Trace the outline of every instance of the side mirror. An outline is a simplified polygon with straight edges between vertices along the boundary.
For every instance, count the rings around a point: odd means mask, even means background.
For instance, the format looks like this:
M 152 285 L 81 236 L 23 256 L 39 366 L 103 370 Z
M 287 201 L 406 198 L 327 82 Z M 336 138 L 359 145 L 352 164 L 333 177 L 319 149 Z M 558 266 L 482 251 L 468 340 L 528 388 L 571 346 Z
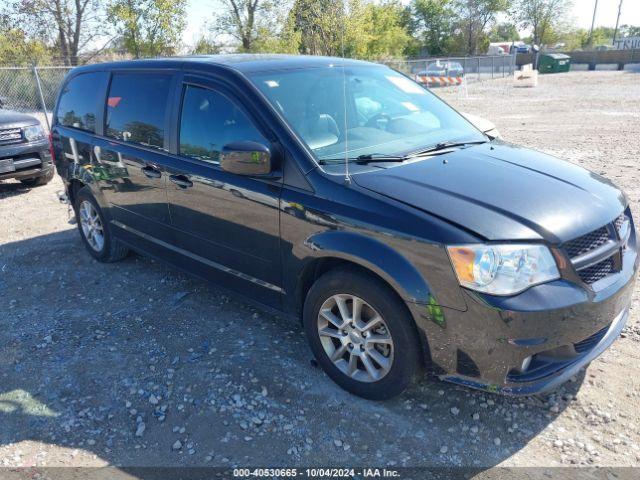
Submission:
M 259 143 L 250 141 L 241 141 L 227 144 L 223 148 L 220 157 L 220 165 L 223 170 L 234 174 L 252 176 L 266 175 L 270 174 L 272 169 L 271 162 L 271 153 L 268 147 Z

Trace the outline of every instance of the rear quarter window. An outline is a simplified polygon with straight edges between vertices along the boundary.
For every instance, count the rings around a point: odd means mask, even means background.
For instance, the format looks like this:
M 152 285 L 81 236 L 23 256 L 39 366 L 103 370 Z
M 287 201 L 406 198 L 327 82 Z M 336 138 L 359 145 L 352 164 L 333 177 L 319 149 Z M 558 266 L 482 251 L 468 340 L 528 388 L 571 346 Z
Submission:
M 64 86 L 60 94 L 56 115 L 56 123 L 61 125 L 95 133 L 96 129 L 96 122 L 99 105 L 98 95 L 103 96 L 100 92 L 106 76 L 106 72 L 92 72 L 78 75 L 70 79 Z
M 172 78 L 171 74 L 141 73 L 118 73 L 113 75 L 107 100 L 106 113 L 106 135 L 122 141 L 137 143 L 145 146 L 163 149 L 164 145 L 166 113 Z

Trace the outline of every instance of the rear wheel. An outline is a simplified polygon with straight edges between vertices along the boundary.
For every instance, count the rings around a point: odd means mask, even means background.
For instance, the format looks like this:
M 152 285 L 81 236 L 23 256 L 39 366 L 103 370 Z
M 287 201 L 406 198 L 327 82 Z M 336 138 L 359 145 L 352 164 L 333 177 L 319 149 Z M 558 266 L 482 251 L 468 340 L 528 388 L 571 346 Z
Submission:
M 391 289 L 378 279 L 354 269 L 339 269 L 323 275 L 310 289 L 305 303 L 304 314 L 305 331 L 316 359 L 325 372 L 345 390 L 368 399 L 387 399 L 399 394 L 409 386 L 419 366 L 419 345 L 417 335 L 406 308 Z
M 88 187 L 83 187 L 76 195 L 75 209 L 78 227 L 82 240 L 90 254 L 97 260 L 103 262 L 114 262 L 126 257 L 129 252 L 128 248 L 123 245 L 113 236 L 109 225 L 105 220 L 103 213 Z

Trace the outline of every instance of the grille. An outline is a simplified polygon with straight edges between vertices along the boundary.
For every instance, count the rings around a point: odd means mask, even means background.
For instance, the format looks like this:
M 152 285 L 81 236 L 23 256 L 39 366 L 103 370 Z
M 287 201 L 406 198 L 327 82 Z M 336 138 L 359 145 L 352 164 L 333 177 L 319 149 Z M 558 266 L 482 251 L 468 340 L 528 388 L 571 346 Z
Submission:
M 623 213 L 615 219 L 614 223 L 617 231 L 619 231 L 626 218 L 626 215 Z
M 564 247 L 571 259 L 582 254 L 586 253 L 599 247 L 606 243 L 611 238 L 606 225 L 601 228 L 565 243 Z
M 595 282 L 607 276 L 615 271 L 613 258 L 608 258 L 596 264 L 578 271 L 578 275 L 585 283 L 590 284 Z
M 600 342 L 607 332 L 610 326 L 610 324 L 605 327 L 587 338 L 581 341 L 574 344 L 575 352 L 582 353 L 587 352 Z
M 582 236 L 567 242 L 562 245 L 568 256 L 573 260 L 580 256 L 585 255 L 589 258 L 588 254 L 598 248 L 610 241 L 617 241 L 622 234 L 621 229 L 623 225 L 628 219 L 624 212 L 610 223 Z M 620 264 L 616 262 L 620 255 L 612 253 L 610 257 L 603 260 L 593 265 L 577 270 L 578 275 L 584 283 L 591 284 L 620 270 Z M 618 235 L 614 235 L 612 227 L 615 228 Z
M 0 144 L 18 143 L 22 141 L 22 132 L 20 128 L 15 128 L 11 129 L 4 129 L 0 130 Z

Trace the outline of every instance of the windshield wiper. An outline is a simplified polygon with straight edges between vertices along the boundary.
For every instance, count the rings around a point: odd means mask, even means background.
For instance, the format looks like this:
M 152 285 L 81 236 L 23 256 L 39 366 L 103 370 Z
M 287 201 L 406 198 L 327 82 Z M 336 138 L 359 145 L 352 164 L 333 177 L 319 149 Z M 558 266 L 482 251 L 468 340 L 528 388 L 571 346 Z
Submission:
M 487 143 L 487 140 L 483 140 L 481 141 L 450 141 L 437 143 L 437 144 L 426 149 L 416 151 L 406 155 L 404 159 L 413 158 L 427 154 L 436 152 L 450 148 L 460 147 L 478 144 L 482 144 Z
M 378 153 L 364 154 L 354 157 L 341 158 L 323 159 L 319 160 L 319 165 L 336 164 L 347 161 L 362 164 L 385 162 L 401 162 L 428 154 L 439 152 L 451 148 L 488 143 L 484 140 L 482 141 L 450 141 L 437 143 L 436 145 L 404 155 L 390 155 Z
M 391 155 L 372 153 L 374 154 L 366 154 L 360 155 L 355 159 L 357 163 L 362 164 L 378 162 L 402 162 L 408 158 L 405 156 Z
M 409 157 L 403 156 L 382 154 L 376 153 L 364 154 L 355 157 L 324 159 L 319 160 L 319 164 L 323 165 L 330 164 L 338 164 L 347 161 L 362 164 L 382 162 L 401 162 L 407 159 Z

